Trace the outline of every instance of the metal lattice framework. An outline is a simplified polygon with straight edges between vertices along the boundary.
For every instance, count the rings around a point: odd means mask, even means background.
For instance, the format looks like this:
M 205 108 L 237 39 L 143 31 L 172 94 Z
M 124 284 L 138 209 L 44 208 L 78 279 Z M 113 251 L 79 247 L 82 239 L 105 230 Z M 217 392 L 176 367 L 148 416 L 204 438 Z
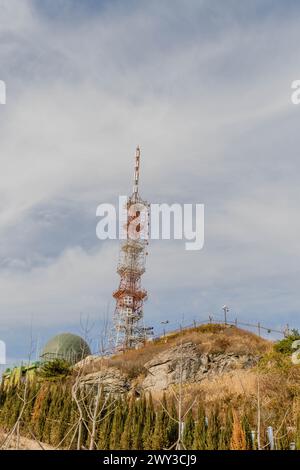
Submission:
M 120 281 L 118 289 L 113 293 L 116 303 L 114 315 L 114 345 L 116 350 L 125 350 L 131 348 L 137 347 L 145 341 L 152 329 L 144 327 L 143 320 L 143 304 L 147 297 L 147 292 L 141 286 L 141 277 L 145 271 L 145 266 L 147 251 L 149 228 L 149 204 L 141 199 L 139 194 L 140 150 L 137 146 L 135 157 L 134 181 L 133 192 L 127 202 L 126 209 L 127 219 L 124 227 L 126 232 L 125 241 L 121 244 L 119 260 L 117 271 L 120 276 Z

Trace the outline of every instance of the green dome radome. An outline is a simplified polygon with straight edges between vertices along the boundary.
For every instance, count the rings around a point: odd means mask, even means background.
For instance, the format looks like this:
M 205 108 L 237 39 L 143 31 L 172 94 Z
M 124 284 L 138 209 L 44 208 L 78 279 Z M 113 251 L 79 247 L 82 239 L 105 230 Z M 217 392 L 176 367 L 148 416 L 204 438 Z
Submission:
M 62 359 L 74 364 L 74 363 L 78 362 L 86 357 L 91 354 L 90 348 L 87 343 L 80 336 L 68 333 L 63 333 L 53 337 L 53 338 L 48 341 L 43 350 L 41 357 L 44 361 L 49 361 L 55 359 Z

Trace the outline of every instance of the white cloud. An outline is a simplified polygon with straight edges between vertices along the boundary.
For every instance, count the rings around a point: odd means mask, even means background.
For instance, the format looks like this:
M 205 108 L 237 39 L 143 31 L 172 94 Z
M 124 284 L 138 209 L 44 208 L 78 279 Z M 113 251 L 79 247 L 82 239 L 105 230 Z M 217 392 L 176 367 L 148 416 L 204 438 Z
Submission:
M 109 248 L 88 254 L 80 248 L 68 249 L 49 266 L 35 267 L 26 274 L 14 270 L 2 272 L 0 276 L 1 307 L 4 312 L 11 312 L 13 316 L 7 315 L 2 317 L 1 322 L 3 327 L 12 326 L 28 326 L 32 320 L 34 324 L 42 327 L 65 324 L 68 322 L 72 324 L 79 322 L 81 314 L 94 317 L 105 313 L 110 295 L 109 287 L 115 282 L 115 275 L 111 259 L 117 260 L 117 250 L 115 245 Z
M 298 122 L 300 113 L 290 103 L 290 82 L 298 77 L 294 51 L 290 44 L 299 41 L 299 15 L 255 15 L 249 6 L 249 19 L 221 2 L 190 2 L 186 9 L 177 1 L 171 9 L 168 2 L 141 2 L 126 13 L 123 7 L 112 7 L 75 21 L 50 21 L 35 8 L 33 2 L 0 1 L 0 57 L 8 87 L 7 106 L 0 109 L 1 168 L 0 217 L 3 261 L 0 276 L 0 297 L 6 325 L 26 322 L 32 313 L 39 325 L 58 324 L 73 318 L 80 311 L 103 309 L 116 285 L 116 246 L 97 246 L 93 234 L 88 237 L 87 246 L 80 243 L 80 234 L 60 239 L 64 221 L 72 226 L 72 218 L 55 219 L 56 235 L 51 240 L 60 247 L 51 251 L 42 224 L 35 223 L 41 214 L 58 201 L 65 201 L 55 210 L 64 214 L 65 207 L 76 205 L 91 219 L 91 228 L 99 202 L 111 202 L 130 190 L 134 147 L 138 142 L 142 148 L 142 192 L 151 202 L 203 202 L 206 207 L 206 243 L 203 251 L 196 254 L 186 253 L 182 246 L 166 242 L 150 247 L 149 268 L 144 281 L 151 293 L 146 311 L 150 318 L 158 318 L 165 310 L 178 319 L 184 308 L 190 316 L 218 308 L 227 298 L 245 317 L 261 310 L 270 322 L 283 323 L 287 314 L 294 316 L 299 307 L 297 288 L 299 252 L 298 243 L 299 224 L 297 220 L 299 188 L 295 175 L 299 166 L 296 149 L 299 144 Z

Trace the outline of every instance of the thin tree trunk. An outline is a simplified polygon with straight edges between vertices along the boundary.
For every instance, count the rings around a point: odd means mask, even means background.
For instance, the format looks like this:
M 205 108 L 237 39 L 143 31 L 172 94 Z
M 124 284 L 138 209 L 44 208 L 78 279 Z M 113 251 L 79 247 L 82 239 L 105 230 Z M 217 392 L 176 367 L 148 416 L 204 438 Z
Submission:
M 78 424 L 78 429 L 77 446 L 77 450 L 80 450 L 81 449 L 82 435 L 82 420 L 80 416 L 80 420 Z
M 94 449 L 96 433 L 96 427 L 98 414 L 99 402 L 100 402 L 101 390 L 100 384 L 98 384 L 98 388 L 96 398 L 95 396 L 94 414 L 93 412 L 92 426 L 90 442 L 89 450 L 93 450 Z
M 259 374 L 258 372 L 257 379 L 257 442 L 258 450 L 261 450 L 261 412 L 260 393 L 260 379 Z

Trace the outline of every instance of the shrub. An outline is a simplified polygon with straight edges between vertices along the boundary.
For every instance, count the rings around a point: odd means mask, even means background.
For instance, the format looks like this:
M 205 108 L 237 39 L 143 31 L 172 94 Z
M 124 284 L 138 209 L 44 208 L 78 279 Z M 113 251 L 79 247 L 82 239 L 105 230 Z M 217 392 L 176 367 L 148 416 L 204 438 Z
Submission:
M 293 342 L 297 340 L 300 340 L 300 334 L 298 330 L 294 329 L 293 329 L 290 335 L 280 341 L 276 342 L 274 346 L 275 351 L 276 351 L 283 354 L 290 354 L 293 352 L 292 347 Z
M 60 359 L 54 359 L 54 360 L 47 362 L 44 363 L 39 370 L 39 374 L 42 378 L 47 379 L 61 378 L 65 377 L 70 374 L 70 365 L 67 361 Z

